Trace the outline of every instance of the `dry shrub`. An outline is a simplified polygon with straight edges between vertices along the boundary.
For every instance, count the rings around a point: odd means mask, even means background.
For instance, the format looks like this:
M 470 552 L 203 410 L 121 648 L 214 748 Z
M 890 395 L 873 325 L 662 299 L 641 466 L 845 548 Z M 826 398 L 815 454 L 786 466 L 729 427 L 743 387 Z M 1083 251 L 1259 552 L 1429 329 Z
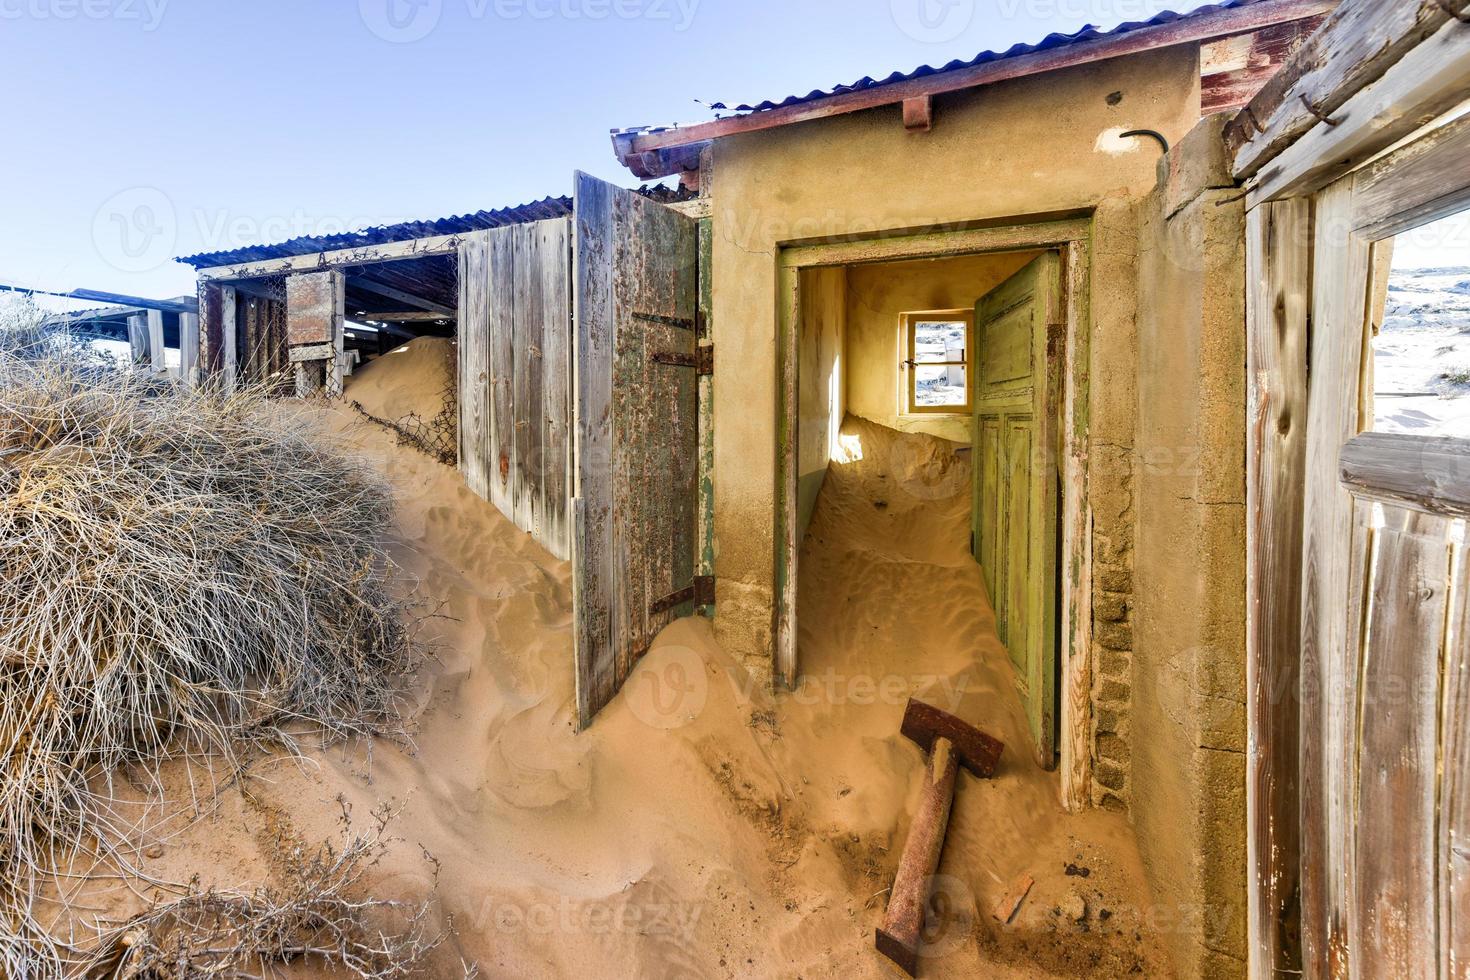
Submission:
M 276 840 L 288 872 L 280 887 L 260 887 L 251 892 L 202 889 L 196 880 L 181 899 L 156 905 L 110 931 L 86 966 L 88 977 L 145 978 L 152 980 L 189 980 L 206 977 L 267 976 L 282 963 L 336 966 L 364 980 L 396 980 L 414 975 L 437 942 L 427 934 L 428 906 L 361 898 L 361 878 L 385 850 L 386 814 L 378 814 L 380 821 L 374 835 L 349 837 L 341 849 L 326 844 L 310 852 L 298 841 Z
M 75 946 L 52 935 L 35 914 L 39 897 L 55 898 L 57 876 L 83 853 L 122 865 L 120 829 L 108 822 L 109 780 L 126 765 L 159 786 L 158 765 L 183 753 L 236 764 L 256 746 L 296 744 L 307 733 L 329 739 L 382 733 L 394 725 L 397 693 L 415 658 L 406 612 L 382 543 L 392 509 L 389 489 L 365 468 L 321 443 L 306 412 L 249 391 L 226 395 L 67 362 L 0 357 L 0 839 L 0 976 L 62 974 L 75 959 Z
M 0 299 L 0 358 L 31 360 L 62 358 L 74 364 L 84 364 L 96 369 L 111 364 L 112 359 L 91 346 L 89 337 L 67 331 L 65 318 L 43 310 L 30 294 L 11 294 Z

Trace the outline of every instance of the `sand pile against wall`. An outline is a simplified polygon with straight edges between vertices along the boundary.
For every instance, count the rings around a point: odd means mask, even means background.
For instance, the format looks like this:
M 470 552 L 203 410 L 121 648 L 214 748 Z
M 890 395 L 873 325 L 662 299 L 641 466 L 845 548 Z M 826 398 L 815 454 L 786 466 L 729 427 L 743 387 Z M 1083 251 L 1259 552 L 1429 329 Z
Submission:
M 455 344 L 447 338 L 419 337 L 370 361 L 346 379 L 344 385 L 345 399 L 360 403 L 364 410 L 375 416 L 395 420 L 412 414 L 426 420 L 437 416 L 454 397 L 456 362 Z
M 457 353 L 455 343 L 445 338 L 419 337 L 369 362 L 344 381 L 344 400 L 366 418 L 394 434 L 402 445 L 421 450 L 450 466 L 457 462 Z
M 419 578 L 419 593 L 443 605 L 428 634 L 439 653 L 420 678 L 411 751 L 387 743 L 315 754 L 310 765 L 263 766 L 245 784 L 250 794 L 226 791 L 205 821 L 169 839 L 142 863 L 174 876 L 194 871 L 234 887 L 272 879 L 269 833 L 284 826 L 304 840 L 331 839 L 344 811 L 360 826 L 385 802 L 397 813 L 388 832 L 400 838 L 372 871 L 368 885 L 381 897 L 432 900 L 447 939 L 436 951 L 431 976 L 459 976 L 469 962 L 485 977 L 892 977 L 871 946 L 923 777 L 922 754 L 897 732 L 910 693 L 974 719 L 1010 745 L 997 778 L 983 784 L 963 776 L 942 873 L 950 910 L 920 975 L 962 977 L 1166 975 L 1147 932 L 1149 908 L 1127 826 L 1117 814 L 1061 815 L 1054 776 L 1036 770 L 1022 744 L 1024 724 L 975 565 L 964 555 L 967 465 L 944 444 L 853 421 L 845 434 L 862 442 L 862 461 L 832 468 L 804 554 L 803 687 L 774 699 L 751 683 L 698 619 L 666 629 L 620 695 L 585 733 L 574 732 L 571 573 L 471 492 L 455 471 L 407 448 L 345 407 L 324 412 L 322 422 L 351 439 L 397 488 L 395 559 Z M 1037 884 L 1011 926 L 994 923 L 989 909 L 1020 873 L 1034 874 Z

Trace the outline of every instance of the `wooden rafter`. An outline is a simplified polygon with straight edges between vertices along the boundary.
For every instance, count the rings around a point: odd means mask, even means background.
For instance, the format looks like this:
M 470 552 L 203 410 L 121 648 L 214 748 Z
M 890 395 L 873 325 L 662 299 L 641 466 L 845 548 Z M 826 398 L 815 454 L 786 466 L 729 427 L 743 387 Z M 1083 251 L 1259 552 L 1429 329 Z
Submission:
M 432 319 L 445 316 L 452 317 L 456 315 L 455 309 L 378 281 L 366 275 L 353 275 L 348 284 L 352 289 L 371 293 L 400 302 L 408 307 L 435 315 Z

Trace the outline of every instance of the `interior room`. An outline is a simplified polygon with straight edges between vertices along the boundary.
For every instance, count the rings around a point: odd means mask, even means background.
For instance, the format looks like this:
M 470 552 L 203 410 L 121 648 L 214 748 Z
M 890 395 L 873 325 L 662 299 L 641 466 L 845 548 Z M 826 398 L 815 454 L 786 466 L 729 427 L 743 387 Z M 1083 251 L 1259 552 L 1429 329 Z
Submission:
M 1046 433 L 1054 434 L 1058 400 L 1040 397 L 1052 419 L 1044 425 L 1031 400 L 1050 389 L 1048 330 L 1062 315 L 1039 294 L 1061 295 L 1054 252 L 1012 251 L 801 269 L 798 285 L 797 530 L 801 542 L 797 587 L 798 686 L 837 676 L 913 676 L 933 672 L 962 693 L 966 686 L 986 691 L 977 715 L 1013 718 L 1019 756 L 1036 759 L 1041 771 L 1055 767 L 1056 588 L 1036 589 L 1038 573 L 1054 586 L 1059 493 L 1054 464 L 1044 477 Z M 1045 608 L 1031 603 L 1032 593 L 1045 594 Z

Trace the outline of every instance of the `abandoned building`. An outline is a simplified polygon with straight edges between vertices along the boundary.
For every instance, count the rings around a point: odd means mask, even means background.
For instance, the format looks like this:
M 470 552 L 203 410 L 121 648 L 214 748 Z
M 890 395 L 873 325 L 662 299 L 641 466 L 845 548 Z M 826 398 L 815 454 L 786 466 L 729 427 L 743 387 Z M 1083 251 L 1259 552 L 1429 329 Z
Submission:
M 847 452 L 845 416 L 961 443 L 974 459 L 969 547 L 984 573 L 1033 737 L 1025 755 L 1055 776 L 1063 806 L 1127 811 L 1158 902 L 1200 911 L 1165 936 L 1181 976 L 1297 975 L 1462 976 L 1470 950 L 1470 865 L 1462 838 L 1470 829 L 1470 662 L 1464 650 L 1464 445 L 1372 432 L 1371 357 L 1394 235 L 1470 206 L 1470 127 L 1459 109 L 1470 92 L 1470 33 L 1458 0 L 1396 4 L 1325 0 L 1236 0 L 1105 31 L 1089 30 L 938 67 L 735 108 L 707 123 L 615 131 L 614 152 L 638 181 L 677 177 L 684 191 L 633 192 L 578 173 L 569 195 L 506 210 L 186 258 L 199 272 L 198 362 L 202 373 L 339 393 L 351 346 L 368 360 L 401 339 L 431 332 L 458 339 L 459 462 L 468 485 L 575 570 L 577 714 L 589 726 L 666 624 L 699 611 L 752 675 L 780 689 L 804 672 L 801 611 L 824 583 L 800 575 L 803 540 L 828 467 Z M 1406 705 L 1364 697 L 1365 688 L 1405 678 L 1433 693 Z

